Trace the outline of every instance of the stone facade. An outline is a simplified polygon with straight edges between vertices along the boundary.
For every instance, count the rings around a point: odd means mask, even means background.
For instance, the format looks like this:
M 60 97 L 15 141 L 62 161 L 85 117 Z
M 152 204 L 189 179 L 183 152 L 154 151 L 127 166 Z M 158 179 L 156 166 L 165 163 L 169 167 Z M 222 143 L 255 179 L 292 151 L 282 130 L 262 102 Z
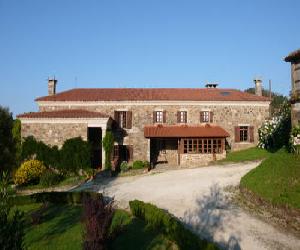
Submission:
M 87 124 L 81 123 L 52 123 L 23 123 L 21 129 L 22 137 L 34 136 L 38 140 L 43 142 L 49 145 L 56 145 L 59 147 L 63 146 L 64 141 L 70 138 L 77 137 L 82 137 L 83 140 L 87 140 Z
M 191 167 L 202 165 L 201 166 L 207 165 L 211 162 L 215 161 L 216 160 L 220 160 L 226 158 L 226 151 L 221 152 L 223 153 L 211 154 L 184 154 L 180 155 L 180 161 L 181 165 Z
M 226 141 L 233 151 L 251 147 L 257 144 L 258 138 L 258 129 L 265 119 L 269 119 L 269 102 L 193 102 L 182 102 L 178 101 L 168 102 L 164 102 L 96 102 L 82 103 L 78 102 L 74 103 L 52 102 L 40 102 L 40 111 L 48 111 L 68 109 L 84 109 L 92 111 L 96 111 L 107 114 L 113 117 L 115 110 L 122 111 L 132 111 L 132 129 L 126 129 L 126 135 L 123 140 L 123 145 L 133 145 L 133 160 L 144 160 L 149 159 L 150 152 L 150 146 L 149 139 L 144 138 L 144 125 L 153 124 L 153 110 L 162 110 L 166 111 L 166 124 L 177 124 L 177 111 L 182 110 L 187 111 L 187 124 L 199 124 L 199 115 L 200 111 L 213 111 L 213 122 L 226 130 L 231 135 Z M 235 143 L 234 138 L 234 126 L 254 126 L 254 143 L 244 142 Z M 55 143 L 55 137 L 46 139 L 51 144 Z M 84 132 L 79 130 L 81 134 Z

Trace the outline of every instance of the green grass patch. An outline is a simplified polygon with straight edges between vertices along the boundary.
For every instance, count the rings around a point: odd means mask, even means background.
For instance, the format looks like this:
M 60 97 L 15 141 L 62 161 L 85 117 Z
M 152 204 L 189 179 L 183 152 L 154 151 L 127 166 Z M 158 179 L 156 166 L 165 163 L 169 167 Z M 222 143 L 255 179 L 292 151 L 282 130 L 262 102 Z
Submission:
M 49 208 L 45 211 L 39 224 L 33 226 L 31 215 L 32 213 L 41 207 L 42 203 L 27 203 L 27 204 L 15 206 L 13 209 L 18 209 L 24 212 L 26 221 L 24 242 L 27 249 L 30 250 L 38 250 L 42 249 L 49 250 L 71 250 L 82 249 L 83 231 L 84 227 L 81 222 L 82 214 L 82 206 L 78 205 L 58 204 L 50 204 Z M 114 250 L 149 249 L 157 249 L 174 250 L 178 249 L 177 245 L 168 239 L 166 235 L 159 230 L 154 230 L 148 227 L 146 222 L 138 218 L 133 217 L 128 211 L 116 209 L 111 223 L 110 232 L 113 238 L 109 241 L 108 249 Z
M 24 241 L 25 245 L 28 250 L 36 250 L 40 249 L 55 250 L 82 249 L 82 224 L 80 223 L 82 210 L 81 206 L 67 205 L 62 205 L 56 204 L 50 205 L 49 209 L 45 213 L 40 224 L 36 225 L 32 225 L 31 220 L 31 213 L 40 207 L 41 203 L 33 203 L 15 207 L 17 208 L 25 213 L 26 222 L 25 233 L 25 237 Z
M 233 152 L 228 153 L 225 159 L 218 161 L 219 162 L 243 162 L 248 161 L 261 160 L 266 158 L 270 156 L 273 153 L 268 152 L 267 150 L 255 147 L 247 149 Z
M 241 179 L 241 187 L 247 188 L 249 190 L 275 205 L 286 205 L 291 207 L 300 209 L 300 157 L 296 155 L 289 153 L 282 149 L 272 154 L 265 160 L 256 168 L 252 170 Z

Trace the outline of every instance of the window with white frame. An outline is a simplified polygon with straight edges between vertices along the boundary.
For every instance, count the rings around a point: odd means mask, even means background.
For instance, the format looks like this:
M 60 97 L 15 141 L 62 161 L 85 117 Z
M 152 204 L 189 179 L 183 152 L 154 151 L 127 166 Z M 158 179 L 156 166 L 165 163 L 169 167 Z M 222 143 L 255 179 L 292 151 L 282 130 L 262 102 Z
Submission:
M 155 111 L 155 122 L 160 123 L 164 122 L 163 121 L 163 111 Z

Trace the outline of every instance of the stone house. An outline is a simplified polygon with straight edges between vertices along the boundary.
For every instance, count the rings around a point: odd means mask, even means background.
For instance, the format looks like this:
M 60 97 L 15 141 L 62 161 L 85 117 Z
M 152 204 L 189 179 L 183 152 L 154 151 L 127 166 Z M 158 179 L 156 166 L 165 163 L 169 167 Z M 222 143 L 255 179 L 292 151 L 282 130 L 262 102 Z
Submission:
M 300 125 L 300 49 L 290 53 L 284 60 L 291 63 L 291 83 L 292 87 L 291 94 L 291 118 L 292 124 L 293 126 Z
M 101 146 L 101 141 L 108 130 L 112 131 L 115 139 L 114 156 L 120 161 L 147 160 L 154 163 L 163 162 L 173 165 L 201 165 L 226 157 L 226 149 L 239 150 L 257 145 L 258 135 L 258 129 L 265 119 L 269 118 L 269 99 L 262 96 L 262 84 L 261 80 L 255 80 L 256 95 L 233 89 L 222 89 L 213 84 L 209 84 L 204 88 L 119 88 L 73 89 L 56 94 L 57 80 L 51 78 L 48 82 L 48 96 L 40 97 L 35 100 L 39 107 L 39 111 L 22 114 L 17 117 L 21 120 L 21 129 L 22 137 L 32 136 L 48 144 L 61 146 L 66 139 L 79 136 L 91 142 L 94 154 L 93 163 L 94 167 L 102 167 L 105 155 Z

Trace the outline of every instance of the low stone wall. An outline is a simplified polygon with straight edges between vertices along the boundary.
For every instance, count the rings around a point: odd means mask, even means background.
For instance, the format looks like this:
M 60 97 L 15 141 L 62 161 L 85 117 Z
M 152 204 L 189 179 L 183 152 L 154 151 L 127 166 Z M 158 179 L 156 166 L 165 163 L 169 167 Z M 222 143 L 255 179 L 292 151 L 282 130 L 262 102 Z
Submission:
M 203 166 L 207 165 L 211 162 L 215 160 L 220 160 L 226 158 L 226 152 L 224 151 L 223 153 L 219 154 L 215 154 L 215 156 L 212 154 L 181 154 L 180 157 L 180 165 L 183 166 Z

